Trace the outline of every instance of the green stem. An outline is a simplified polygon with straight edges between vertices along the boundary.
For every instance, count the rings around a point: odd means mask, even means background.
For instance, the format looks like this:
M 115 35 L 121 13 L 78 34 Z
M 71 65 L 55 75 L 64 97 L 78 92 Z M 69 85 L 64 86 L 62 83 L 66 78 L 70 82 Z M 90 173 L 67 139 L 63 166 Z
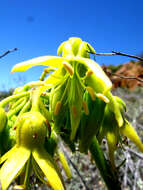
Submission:
M 31 106 L 31 100 L 29 99 L 19 113 L 18 117 L 19 116 L 21 116 L 21 115 L 29 110 Z
M 38 106 L 40 106 L 40 102 L 41 88 L 40 87 L 38 88 L 33 90 L 32 97 L 32 106 L 31 111 L 34 111 L 37 112 L 35 111 L 39 112 L 40 111 L 40 107 Z
M 29 94 L 29 92 L 24 92 L 19 94 L 13 95 L 11 96 L 6 98 L 0 102 L 0 107 L 4 107 L 10 102 L 14 100 L 18 99 L 22 97 L 30 95 Z
M 11 105 L 10 109 L 14 109 L 15 108 L 20 104 L 22 103 L 20 102 L 24 102 L 22 101 L 26 98 L 24 97 L 20 98 L 19 98 L 16 102 Z
M 41 101 L 40 102 L 40 107 L 41 111 L 47 120 L 50 121 L 52 120 L 51 116 L 49 112 L 45 107 L 44 103 Z
M 40 78 L 40 81 L 44 81 L 45 78 L 47 74 L 44 70 Z
M 98 168 L 103 179 L 106 184 L 107 188 L 110 190 L 121 190 L 120 184 L 118 180 L 117 174 L 113 171 L 109 163 L 105 158 L 103 153 L 100 147 L 96 138 L 97 137 L 94 137 L 90 146 L 90 151 L 95 161 L 96 165 Z
M 8 117 L 9 118 L 18 113 L 23 107 L 26 103 L 27 102 L 27 98 L 25 98 L 22 102 L 22 103 L 18 105 L 18 106 L 13 109 L 9 111 L 7 115 Z

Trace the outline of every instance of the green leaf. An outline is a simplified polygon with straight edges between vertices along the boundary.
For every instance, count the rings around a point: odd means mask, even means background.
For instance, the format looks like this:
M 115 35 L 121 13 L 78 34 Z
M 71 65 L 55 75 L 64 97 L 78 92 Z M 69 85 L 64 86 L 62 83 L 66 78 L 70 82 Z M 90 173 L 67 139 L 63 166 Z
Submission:
M 51 157 L 44 149 L 40 147 L 41 148 L 34 149 L 32 153 L 35 160 L 47 178 L 49 183 L 54 190 L 63 190 L 65 189 L 63 183 L 61 176 L 54 161 Z
M 41 65 L 49 66 L 53 67 L 57 67 L 61 66 L 62 62 L 64 59 L 64 58 L 56 56 L 42 56 L 40 57 L 34 58 L 27 61 L 22 62 L 17 64 L 12 68 L 11 72 L 22 72 L 27 70 L 34 66 Z
M 21 172 L 21 171 L 26 163 L 30 156 L 30 151 L 27 149 L 21 146 L 22 147 L 18 147 L 14 150 L 16 151 L 11 152 L 11 154 L 8 159 L 4 164 L 0 170 L 0 178 L 2 190 L 6 190 L 10 184 Z

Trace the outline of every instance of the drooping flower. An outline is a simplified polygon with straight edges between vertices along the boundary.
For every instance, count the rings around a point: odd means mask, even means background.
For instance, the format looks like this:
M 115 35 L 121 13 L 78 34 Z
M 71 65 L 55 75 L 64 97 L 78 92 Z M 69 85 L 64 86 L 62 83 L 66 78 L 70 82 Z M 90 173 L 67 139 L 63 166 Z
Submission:
M 13 67 L 12 72 L 25 71 L 33 66 L 40 65 L 45 65 L 51 67 L 57 67 L 58 69 L 51 74 L 45 81 L 46 84 L 51 85 L 50 100 L 50 110 L 52 114 L 56 126 L 56 122 L 60 130 L 59 118 L 61 118 L 60 111 L 62 109 L 62 117 L 64 120 L 64 115 L 66 115 L 68 110 L 70 117 L 70 123 L 71 129 L 70 140 L 73 140 L 75 138 L 79 125 L 81 117 L 81 113 L 83 108 L 83 97 L 84 91 L 86 91 L 88 87 L 92 89 L 94 93 L 107 93 L 111 89 L 112 85 L 111 81 L 106 75 L 102 69 L 95 61 L 91 60 L 88 51 L 92 51 L 95 52 L 91 45 L 83 41 L 79 38 L 69 38 L 69 40 L 62 43 L 59 47 L 57 51 L 58 55 L 62 55 L 62 57 L 56 56 L 46 56 L 37 58 L 18 64 Z M 64 107 L 66 107 L 66 111 Z
M 28 187 L 28 178 L 30 174 L 31 168 L 31 166 L 39 178 L 40 175 L 37 174 L 43 173 L 46 177 L 48 181 L 44 180 L 55 190 L 61 190 L 65 189 L 64 186 L 62 178 L 58 168 L 55 162 L 52 157 L 48 154 L 44 148 L 45 136 L 46 138 L 47 132 L 47 125 L 45 117 L 44 117 L 38 112 L 34 112 L 32 111 L 30 112 L 25 113 L 18 119 L 16 127 L 16 145 L 9 151 L 1 157 L 0 161 L 1 165 L 4 161 L 5 162 L 2 166 L 0 170 L 0 178 L 1 186 L 2 190 L 6 190 L 9 186 L 12 181 L 16 178 L 23 172 L 25 173 L 25 177 L 22 185 L 25 185 L 27 189 Z

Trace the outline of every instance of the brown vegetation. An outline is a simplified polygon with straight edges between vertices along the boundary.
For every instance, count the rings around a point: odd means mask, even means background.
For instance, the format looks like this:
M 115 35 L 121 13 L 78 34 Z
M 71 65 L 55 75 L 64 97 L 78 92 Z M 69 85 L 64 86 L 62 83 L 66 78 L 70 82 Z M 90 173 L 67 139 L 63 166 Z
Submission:
M 103 65 L 102 67 L 106 73 L 110 78 L 113 83 L 113 88 L 121 87 L 124 88 L 129 88 L 131 90 L 135 89 L 138 86 L 143 86 L 143 82 L 141 82 L 135 79 L 130 79 L 120 78 L 119 76 L 132 77 L 135 77 L 140 79 L 143 80 L 143 64 L 139 61 L 131 61 L 129 62 L 124 64 L 119 67 L 118 69 L 114 71 L 114 66 L 107 66 Z M 114 76 L 117 75 L 119 75 L 118 76 Z

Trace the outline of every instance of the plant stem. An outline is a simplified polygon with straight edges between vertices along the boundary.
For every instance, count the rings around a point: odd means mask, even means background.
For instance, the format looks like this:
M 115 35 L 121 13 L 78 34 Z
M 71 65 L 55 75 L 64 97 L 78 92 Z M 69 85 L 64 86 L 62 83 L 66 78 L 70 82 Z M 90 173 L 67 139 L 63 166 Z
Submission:
M 108 162 L 105 158 L 103 153 L 100 147 L 96 138 L 97 137 L 94 137 L 91 144 L 90 149 L 90 151 L 95 161 L 96 165 L 98 168 L 103 179 L 106 184 L 107 188 L 110 190 L 121 190 L 120 184 L 118 180 L 118 178 L 116 174 L 112 169 L 112 168 Z
M 32 97 L 32 106 L 31 111 L 38 111 L 39 113 L 40 109 L 40 106 L 39 108 L 40 104 L 40 98 L 41 92 L 41 88 L 40 87 L 38 88 L 33 90 Z
M 28 92 L 24 92 L 19 94 L 13 95 L 11 96 L 6 98 L 0 102 L 0 107 L 4 107 L 10 102 L 14 100 L 18 99 L 22 97 L 27 96 L 31 93 Z
M 27 101 L 27 98 L 23 98 L 25 99 L 20 103 L 22 104 L 20 104 L 16 107 L 8 112 L 7 117 L 8 115 L 8 118 L 12 117 L 15 113 L 16 114 L 23 108 Z

